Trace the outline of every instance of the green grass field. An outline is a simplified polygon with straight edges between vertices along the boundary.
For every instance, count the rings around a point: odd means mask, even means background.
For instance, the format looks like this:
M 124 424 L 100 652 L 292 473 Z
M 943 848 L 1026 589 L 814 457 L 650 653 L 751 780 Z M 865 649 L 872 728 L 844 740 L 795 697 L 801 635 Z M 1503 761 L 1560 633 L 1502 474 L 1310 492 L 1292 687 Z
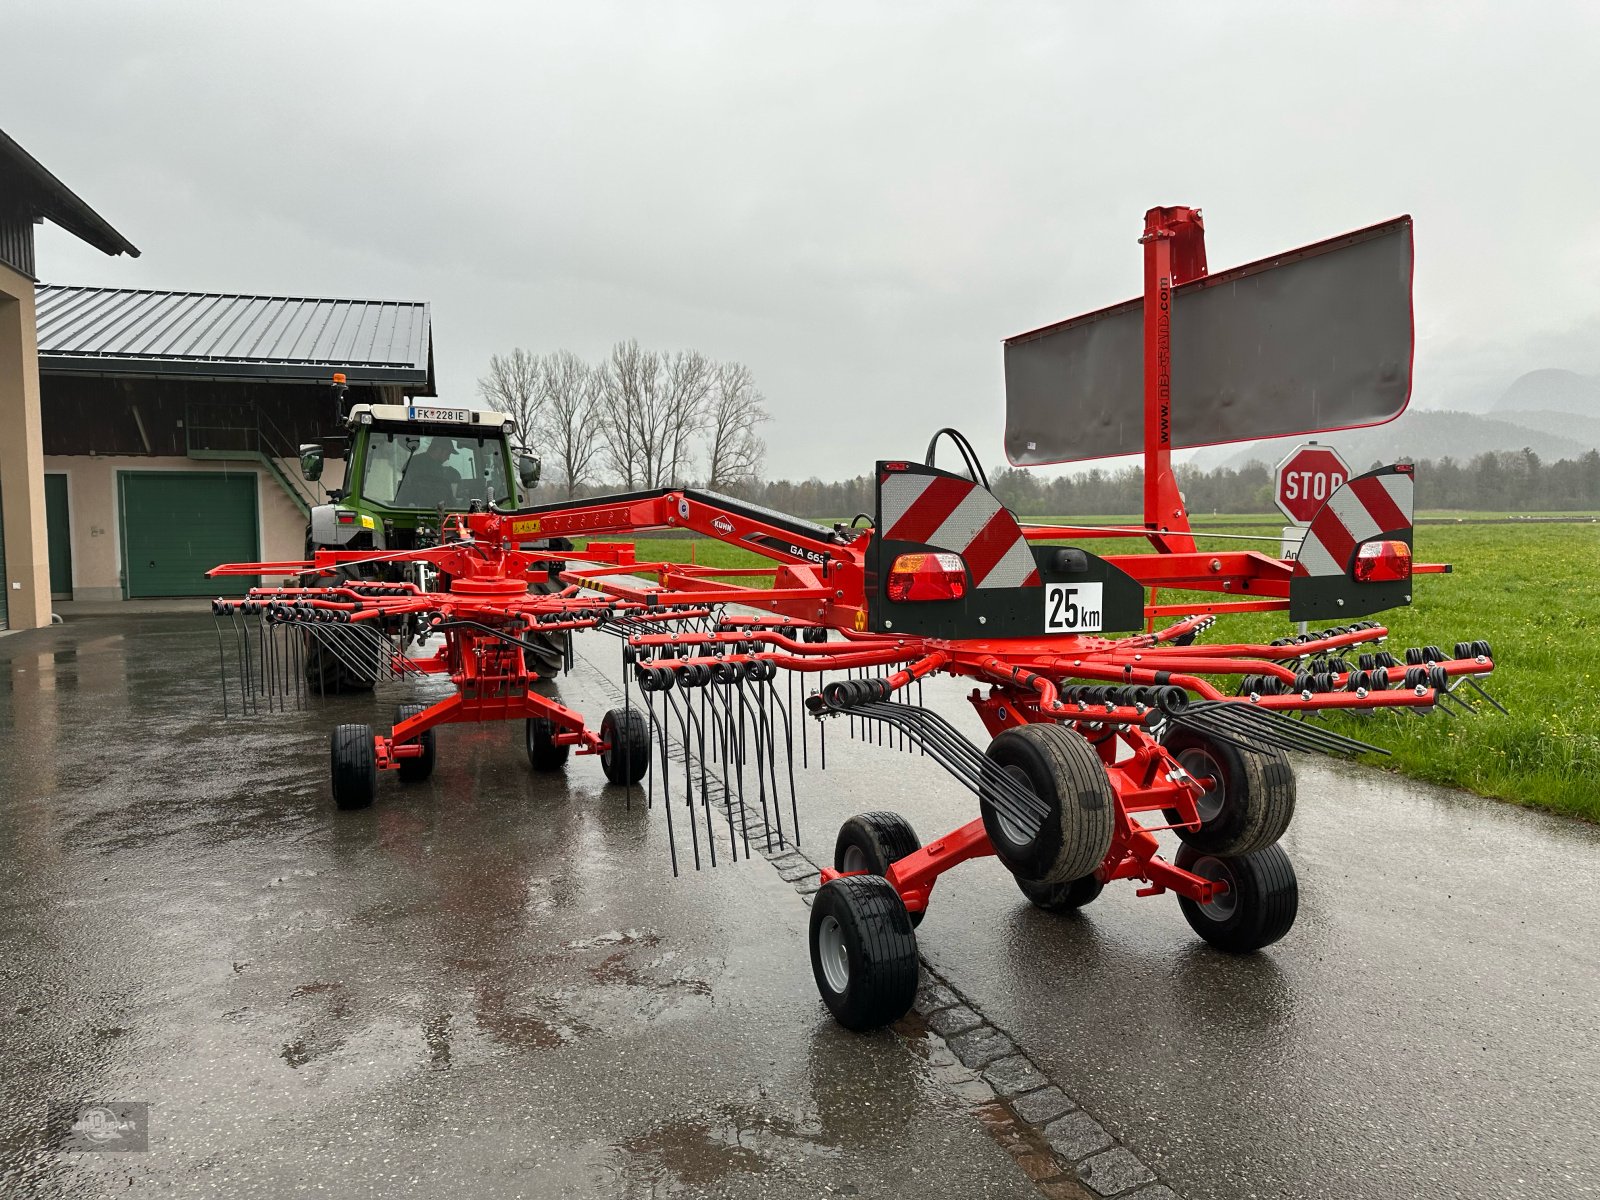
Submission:
M 1418 577 L 1415 604 L 1374 619 L 1386 619 L 1397 655 L 1410 645 L 1437 644 L 1448 653 L 1456 640 L 1488 639 L 1495 651 L 1496 670 L 1487 687 L 1511 712 L 1509 718 L 1480 703 L 1480 715 L 1449 719 L 1436 712 L 1424 719 L 1389 714 L 1329 718 L 1332 726 L 1392 751 L 1392 757 L 1368 756 L 1372 764 L 1430 781 L 1600 822 L 1600 527 L 1592 524 L 1507 525 L 1419 525 L 1415 538 L 1418 561 L 1452 562 L 1455 574 Z M 688 561 L 729 568 L 767 563 L 751 553 L 712 540 L 640 539 L 637 552 L 641 561 Z M 1221 618 L 1205 639 L 1266 642 L 1295 630 L 1281 614 L 1248 614 Z M 1138 552 L 1146 548 L 1141 539 L 1096 539 L 1086 546 L 1101 554 Z M 1213 517 L 1204 524 L 1275 525 L 1275 517 Z M 1245 543 L 1201 538 L 1201 549 L 1241 548 Z M 1163 592 L 1162 602 L 1179 600 L 1177 593 Z

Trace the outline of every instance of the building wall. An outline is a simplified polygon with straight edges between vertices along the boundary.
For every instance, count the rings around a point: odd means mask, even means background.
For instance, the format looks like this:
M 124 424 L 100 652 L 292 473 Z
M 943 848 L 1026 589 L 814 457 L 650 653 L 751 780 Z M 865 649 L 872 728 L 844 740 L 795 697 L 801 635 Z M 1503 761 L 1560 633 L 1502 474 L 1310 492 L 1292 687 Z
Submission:
M 47 455 L 43 459 L 45 473 L 62 472 L 68 476 L 68 499 L 71 533 L 74 600 L 104 601 L 123 599 L 122 559 L 117 473 L 123 471 L 223 472 L 256 477 L 260 549 L 264 561 L 298 560 L 303 556 L 306 519 L 266 469 L 247 462 L 199 461 L 185 457 L 134 455 L 87 456 Z M 283 463 L 284 470 L 298 473 L 298 462 Z
M 50 623 L 50 605 L 43 477 L 39 469 L 42 453 L 42 423 L 36 349 L 36 324 L 33 280 L 0 263 L 0 467 L 1 493 L 0 520 L 4 522 L 4 579 L 7 620 L 11 629 L 35 628 Z

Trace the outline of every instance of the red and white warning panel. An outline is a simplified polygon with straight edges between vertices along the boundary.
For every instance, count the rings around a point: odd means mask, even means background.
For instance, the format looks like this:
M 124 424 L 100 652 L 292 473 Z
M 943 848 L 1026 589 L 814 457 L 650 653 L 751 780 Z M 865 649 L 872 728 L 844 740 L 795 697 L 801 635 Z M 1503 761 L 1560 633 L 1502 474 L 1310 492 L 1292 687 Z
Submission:
M 934 473 L 925 468 L 894 470 L 900 464 L 886 464 L 880 491 L 884 539 L 922 544 L 961 555 L 977 589 L 1032 587 L 1040 582 L 1033 555 L 1014 516 L 987 490 L 972 481 L 944 473 Z
M 1353 569 L 1358 548 L 1383 534 L 1403 539 L 1408 547 L 1413 521 L 1413 477 L 1411 464 L 1402 464 L 1356 477 L 1329 497 L 1308 528 L 1296 564 L 1296 574 L 1315 576 L 1344 576 Z

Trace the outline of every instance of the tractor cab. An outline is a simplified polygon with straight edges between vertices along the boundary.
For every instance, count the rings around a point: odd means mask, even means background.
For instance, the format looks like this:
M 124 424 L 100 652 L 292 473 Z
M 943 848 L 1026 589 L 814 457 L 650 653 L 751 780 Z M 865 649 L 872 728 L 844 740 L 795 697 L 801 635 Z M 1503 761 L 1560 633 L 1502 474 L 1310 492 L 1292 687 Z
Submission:
M 345 418 L 346 436 L 301 447 L 301 471 L 309 481 L 319 481 L 329 458 L 342 458 L 347 462 L 343 484 L 329 491 L 330 502 L 311 511 L 307 542 L 308 551 L 320 548 L 356 550 L 412 549 L 436 539 L 441 515 L 487 505 L 516 506 L 522 491 L 531 490 L 539 481 L 540 461 L 514 443 L 515 420 L 507 414 L 485 410 L 407 404 L 355 404 Z

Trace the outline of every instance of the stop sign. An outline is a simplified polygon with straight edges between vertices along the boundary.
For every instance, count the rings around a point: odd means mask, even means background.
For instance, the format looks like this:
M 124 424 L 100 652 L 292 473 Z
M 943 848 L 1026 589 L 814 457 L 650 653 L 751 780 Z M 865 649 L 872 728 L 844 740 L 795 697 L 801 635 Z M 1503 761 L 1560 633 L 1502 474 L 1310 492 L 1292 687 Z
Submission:
M 1278 507 L 1291 521 L 1304 525 L 1309 524 L 1324 502 L 1350 478 L 1350 469 L 1340 455 L 1330 447 L 1309 443 L 1298 447 L 1279 463 L 1275 472 L 1274 496 Z

